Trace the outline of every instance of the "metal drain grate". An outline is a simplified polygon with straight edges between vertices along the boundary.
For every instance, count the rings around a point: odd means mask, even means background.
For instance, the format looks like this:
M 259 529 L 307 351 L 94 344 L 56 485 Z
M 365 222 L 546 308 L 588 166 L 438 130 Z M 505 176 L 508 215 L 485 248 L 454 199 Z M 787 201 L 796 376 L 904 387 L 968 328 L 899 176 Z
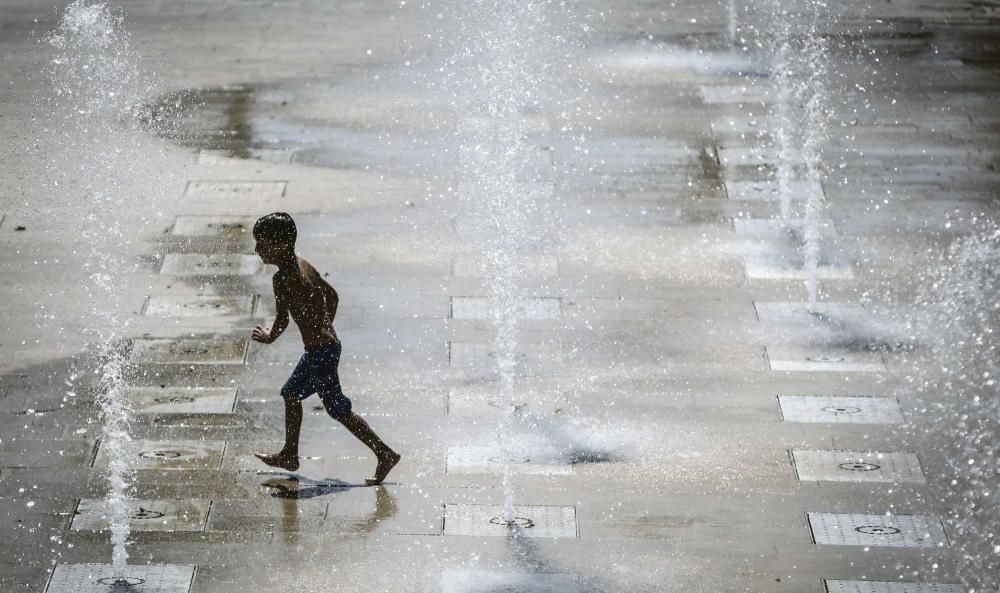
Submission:
M 45 591 L 47 593 L 189 593 L 193 580 L 195 567 L 187 565 L 129 565 L 123 575 L 117 575 L 111 564 L 56 564 Z M 116 579 L 124 575 L 128 586 L 116 586 Z
M 549 573 L 506 573 L 477 570 L 447 570 L 442 575 L 441 593 L 583 593 L 579 578 L 577 575 Z
M 803 372 L 878 372 L 886 370 L 881 354 L 873 352 L 864 352 L 840 350 L 831 350 L 815 348 L 799 348 L 777 347 L 768 346 L 766 349 L 768 361 L 772 371 Z
M 523 299 L 520 304 L 519 318 L 526 320 L 542 320 L 559 319 L 561 311 L 559 298 L 532 297 Z M 489 299 L 485 297 L 451 297 L 451 304 L 452 319 L 486 319 L 490 318 Z
M 811 304 L 802 302 L 769 302 L 755 301 L 754 305 L 759 320 L 769 322 L 808 323 L 826 323 L 833 324 L 846 321 L 860 321 L 864 319 L 866 312 L 860 304 L 835 302 L 824 302 Z
M 284 196 L 287 181 L 242 181 L 220 180 L 194 180 L 188 182 L 183 193 L 183 197 L 188 198 L 276 198 Z
M 129 462 L 132 469 L 150 469 L 165 470 L 174 469 L 185 470 L 200 469 L 215 470 L 220 468 L 226 445 L 226 441 L 178 440 L 137 440 L 132 447 L 136 456 Z M 108 460 L 104 446 L 99 448 L 94 466 L 102 467 L 107 465 Z
M 447 453 L 447 474 L 492 474 L 503 473 L 505 464 L 502 455 L 495 446 L 450 446 Z M 568 465 L 557 465 L 533 462 L 529 455 L 516 455 L 511 464 L 512 473 L 542 475 L 570 475 L 574 473 L 573 467 Z
M 824 481 L 914 483 L 924 483 L 925 479 L 918 456 L 914 453 L 902 452 L 878 452 L 794 450 L 791 455 L 799 479 L 805 481 Z
M 857 514 L 808 513 L 808 521 L 816 544 L 886 547 L 912 547 L 929 548 L 949 545 L 941 521 L 931 517 L 912 515 L 879 515 Z
M 161 275 L 187 276 L 250 275 L 260 274 L 264 269 L 264 265 L 257 255 L 239 254 L 190 254 L 167 254 L 164 258 L 160 271 Z
M 825 580 L 827 593 L 966 593 L 965 587 L 957 584 L 923 583 L 901 582 L 864 581 L 846 580 Z
M 245 339 L 143 339 L 133 340 L 132 361 L 137 363 L 194 364 L 213 364 L 240 365 L 244 363 L 248 346 Z
M 448 504 L 445 507 L 444 522 L 444 535 L 467 536 L 509 536 L 515 531 L 520 535 L 528 537 L 557 538 L 577 538 L 577 531 L 575 506 L 514 506 L 514 525 L 509 525 L 502 520 L 503 506 Z
M 747 277 L 752 280 L 804 280 L 809 277 L 809 273 L 805 268 L 801 255 L 797 253 L 784 256 L 780 254 L 766 253 L 743 256 Z M 816 269 L 816 278 L 820 280 L 850 280 L 854 278 L 853 272 L 848 262 L 841 255 L 829 255 L 821 257 Z
M 725 185 L 728 198 L 732 200 L 751 201 L 780 201 L 779 187 L 776 182 L 732 181 L 726 181 Z M 823 189 L 818 183 L 808 182 L 793 182 L 790 186 L 792 199 L 796 201 L 808 199 L 811 194 L 823 199 Z
M 904 423 L 904 419 L 897 400 L 890 398 L 863 396 L 795 395 L 778 396 L 780 410 L 784 420 L 790 422 L 817 423 L 888 424 Z
M 129 528 L 134 531 L 165 531 L 169 532 L 190 531 L 204 531 L 210 505 L 209 500 L 184 499 L 182 500 L 140 500 L 132 502 L 132 509 L 129 519 Z M 104 499 L 81 499 L 71 525 L 71 530 L 103 531 L 108 529 L 105 503 Z
M 228 234 L 249 238 L 253 223 L 253 219 L 243 216 L 177 216 L 171 233 L 180 236 L 211 236 Z
M 254 296 L 234 296 L 174 295 L 169 296 L 149 296 L 142 314 L 146 316 L 171 317 L 214 317 L 218 318 L 231 317 L 249 317 L 253 314 Z
M 202 387 L 128 387 L 125 393 L 133 408 L 138 414 L 233 414 L 237 392 L 235 387 L 210 388 Z

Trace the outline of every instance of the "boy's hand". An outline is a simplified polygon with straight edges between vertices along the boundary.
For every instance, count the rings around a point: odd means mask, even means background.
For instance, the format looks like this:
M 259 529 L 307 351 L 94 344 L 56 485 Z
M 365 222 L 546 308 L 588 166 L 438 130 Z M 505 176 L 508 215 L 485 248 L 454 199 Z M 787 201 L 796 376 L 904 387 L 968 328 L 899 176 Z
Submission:
M 269 328 L 265 328 L 261 326 L 256 326 L 252 333 L 252 340 L 267 344 L 273 343 L 274 339 Z

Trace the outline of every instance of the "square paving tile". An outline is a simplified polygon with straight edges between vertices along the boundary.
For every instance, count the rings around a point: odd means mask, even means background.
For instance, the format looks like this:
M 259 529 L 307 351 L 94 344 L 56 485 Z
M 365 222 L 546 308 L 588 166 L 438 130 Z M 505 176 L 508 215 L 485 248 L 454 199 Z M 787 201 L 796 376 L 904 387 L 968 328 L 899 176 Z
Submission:
M 800 348 L 769 346 L 766 349 L 768 361 L 772 371 L 807 372 L 883 372 L 886 368 L 881 354 L 876 352 L 864 352 L 837 350 L 810 347 Z
M 228 235 L 250 238 L 254 221 L 251 217 L 239 216 L 177 216 L 171 233 L 180 236 L 205 236 Z
M 165 255 L 160 271 L 162 275 L 186 276 L 253 275 L 263 273 L 264 265 L 258 256 L 245 254 L 206 254 L 188 253 L 184 254 L 172 253 Z
M 242 365 L 245 360 L 248 347 L 247 341 L 241 338 L 223 339 L 167 339 L 134 339 L 131 358 L 133 362 L 140 363 L 237 365 Z
M 134 531 L 204 531 L 210 506 L 210 500 L 180 499 L 178 500 L 140 500 L 132 502 L 132 511 L 129 518 L 130 529 Z M 108 529 L 103 499 L 81 499 L 71 525 L 72 530 L 104 531 Z
M 732 200 L 751 201 L 781 201 L 778 183 L 771 181 L 726 181 L 725 185 L 728 198 Z M 796 181 L 791 183 L 789 187 L 791 197 L 793 201 L 805 201 L 812 195 L 823 199 L 823 190 L 820 184 L 813 182 Z
M 529 320 L 543 320 L 558 319 L 561 313 L 560 298 L 529 297 L 521 300 L 519 319 Z M 490 319 L 488 297 L 451 297 L 451 303 L 452 319 Z
M 217 318 L 234 317 L 252 317 L 255 296 L 236 296 L 176 295 L 168 296 L 149 296 L 143 310 L 143 315 L 147 316 L 170 317 L 213 317 Z
M 128 565 L 123 575 L 118 575 L 111 564 L 60 564 L 56 565 L 46 588 L 45 593 L 189 593 L 196 568 L 190 565 Z M 116 579 L 124 575 L 128 586 L 115 586 Z
M 866 581 L 844 580 L 825 580 L 827 593 L 966 593 L 965 587 L 957 584 L 923 583 L 903 582 Z
M 444 535 L 473 536 L 489 536 L 506 537 L 510 535 L 512 529 L 516 529 L 520 535 L 528 537 L 569 538 L 577 538 L 576 512 L 573 506 L 515 506 L 513 526 L 508 526 L 502 518 L 503 506 L 452 504 L 445 504 Z
M 779 405 L 784 421 L 810 423 L 889 424 L 899 424 L 905 421 L 897 400 L 892 398 L 866 396 L 794 395 L 778 395 Z
M 931 548 L 948 545 L 948 540 L 940 520 L 936 518 L 916 515 L 888 515 L 816 513 L 807 513 L 809 524 L 816 544 L 882 547 L 908 547 Z
M 806 481 L 879 482 L 896 483 L 925 483 L 925 478 L 917 454 L 908 452 L 840 451 L 818 450 L 793 450 L 792 455 L 793 463 L 799 480 Z
M 504 407 L 505 403 L 501 401 L 501 396 L 496 386 L 486 387 L 464 386 L 450 389 L 448 395 L 448 414 L 455 416 L 493 416 L 499 414 Z M 525 406 L 527 402 L 526 397 L 515 392 L 513 405 L 517 408 Z
M 136 413 L 143 414 L 233 414 L 238 389 L 234 387 L 129 387 L 124 390 Z
M 271 181 L 212 180 L 193 180 L 188 182 L 183 193 L 183 197 L 211 198 L 249 198 L 254 199 L 283 197 L 288 182 L 279 180 Z
M 583 590 L 578 575 L 546 573 L 506 573 L 477 570 L 447 570 L 442 575 L 441 593 L 582 593 Z
M 805 302 L 773 302 L 755 301 L 754 305 L 759 321 L 794 323 L 802 323 L 833 322 L 847 320 L 857 320 L 865 317 L 865 309 L 860 304 L 839 302 L 819 302 L 812 304 Z
M 129 462 L 132 469 L 148 469 L 165 470 L 174 469 L 183 470 L 202 469 L 215 470 L 220 468 L 226 447 L 226 441 L 180 440 L 138 440 L 133 443 L 134 458 Z M 107 455 L 103 446 L 98 449 L 95 466 L 100 467 L 106 466 L 108 462 Z
M 752 280 L 806 280 L 809 276 L 801 253 L 788 254 L 761 253 L 743 256 L 747 277 Z M 820 280 L 853 280 L 854 275 L 849 262 L 840 254 L 821 254 L 816 268 L 816 278 Z
M 450 474 L 503 474 L 505 465 L 502 454 L 496 446 L 449 446 L 447 454 L 446 472 Z M 558 465 L 534 462 L 530 457 L 522 454 L 515 454 L 511 464 L 512 473 L 523 474 L 546 475 L 570 475 L 574 473 L 573 467 L 569 465 Z

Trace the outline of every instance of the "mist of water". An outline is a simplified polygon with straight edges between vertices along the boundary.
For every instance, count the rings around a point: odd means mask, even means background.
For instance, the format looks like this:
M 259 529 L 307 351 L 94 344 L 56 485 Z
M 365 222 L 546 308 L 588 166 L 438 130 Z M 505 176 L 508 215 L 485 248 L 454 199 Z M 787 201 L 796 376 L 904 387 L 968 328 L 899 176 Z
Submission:
M 923 278 L 924 287 L 916 303 L 916 311 L 910 318 L 911 329 L 929 349 L 922 355 L 909 359 L 909 389 L 915 391 L 925 413 L 916 429 L 922 440 L 935 443 L 949 473 L 930 483 L 937 498 L 945 503 L 953 547 L 957 548 L 958 575 L 969 592 L 994 591 L 1000 584 L 1000 516 L 996 511 L 996 497 L 1000 488 L 1000 451 L 996 441 L 1000 431 L 1000 299 L 1000 226 L 994 221 L 978 221 L 975 234 L 955 241 L 943 256 L 939 265 Z
M 97 398 L 103 423 L 101 445 L 109 460 L 106 475 L 108 486 L 105 514 L 110 524 L 114 573 L 123 577 L 128 557 L 126 546 L 129 535 L 131 438 L 129 428 L 130 410 L 122 391 L 127 361 L 122 339 L 129 319 L 120 302 L 132 264 L 126 255 L 128 242 L 119 214 L 135 207 L 126 187 L 134 145 L 139 134 L 140 96 L 145 82 L 127 32 L 122 27 L 122 16 L 114 14 L 103 1 L 76 0 L 65 9 L 58 27 L 48 39 L 55 52 L 47 70 L 53 93 L 47 102 L 50 114 L 41 141 L 51 146 L 46 173 L 52 190 L 65 197 L 57 216 L 80 218 L 81 238 L 86 248 L 81 263 L 89 278 L 83 287 L 88 304 L 88 348 L 97 358 Z

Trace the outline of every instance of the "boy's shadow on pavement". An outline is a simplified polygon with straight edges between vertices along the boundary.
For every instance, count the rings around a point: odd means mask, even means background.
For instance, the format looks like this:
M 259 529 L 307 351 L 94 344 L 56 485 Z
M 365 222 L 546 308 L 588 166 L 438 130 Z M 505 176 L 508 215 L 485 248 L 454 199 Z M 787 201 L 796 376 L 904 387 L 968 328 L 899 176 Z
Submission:
M 303 500 L 321 496 L 345 493 L 354 488 L 373 488 L 365 484 L 351 484 L 335 478 L 316 480 L 295 473 L 263 471 L 257 474 L 273 476 L 261 484 L 271 497 L 291 501 Z M 371 513 L 350 523 L 356 531 L 371 532 L 383 521 L 398 514 L 398 507 L 395 499 L 382 484 L 374 487 L 376 496 L 375 507 Z

